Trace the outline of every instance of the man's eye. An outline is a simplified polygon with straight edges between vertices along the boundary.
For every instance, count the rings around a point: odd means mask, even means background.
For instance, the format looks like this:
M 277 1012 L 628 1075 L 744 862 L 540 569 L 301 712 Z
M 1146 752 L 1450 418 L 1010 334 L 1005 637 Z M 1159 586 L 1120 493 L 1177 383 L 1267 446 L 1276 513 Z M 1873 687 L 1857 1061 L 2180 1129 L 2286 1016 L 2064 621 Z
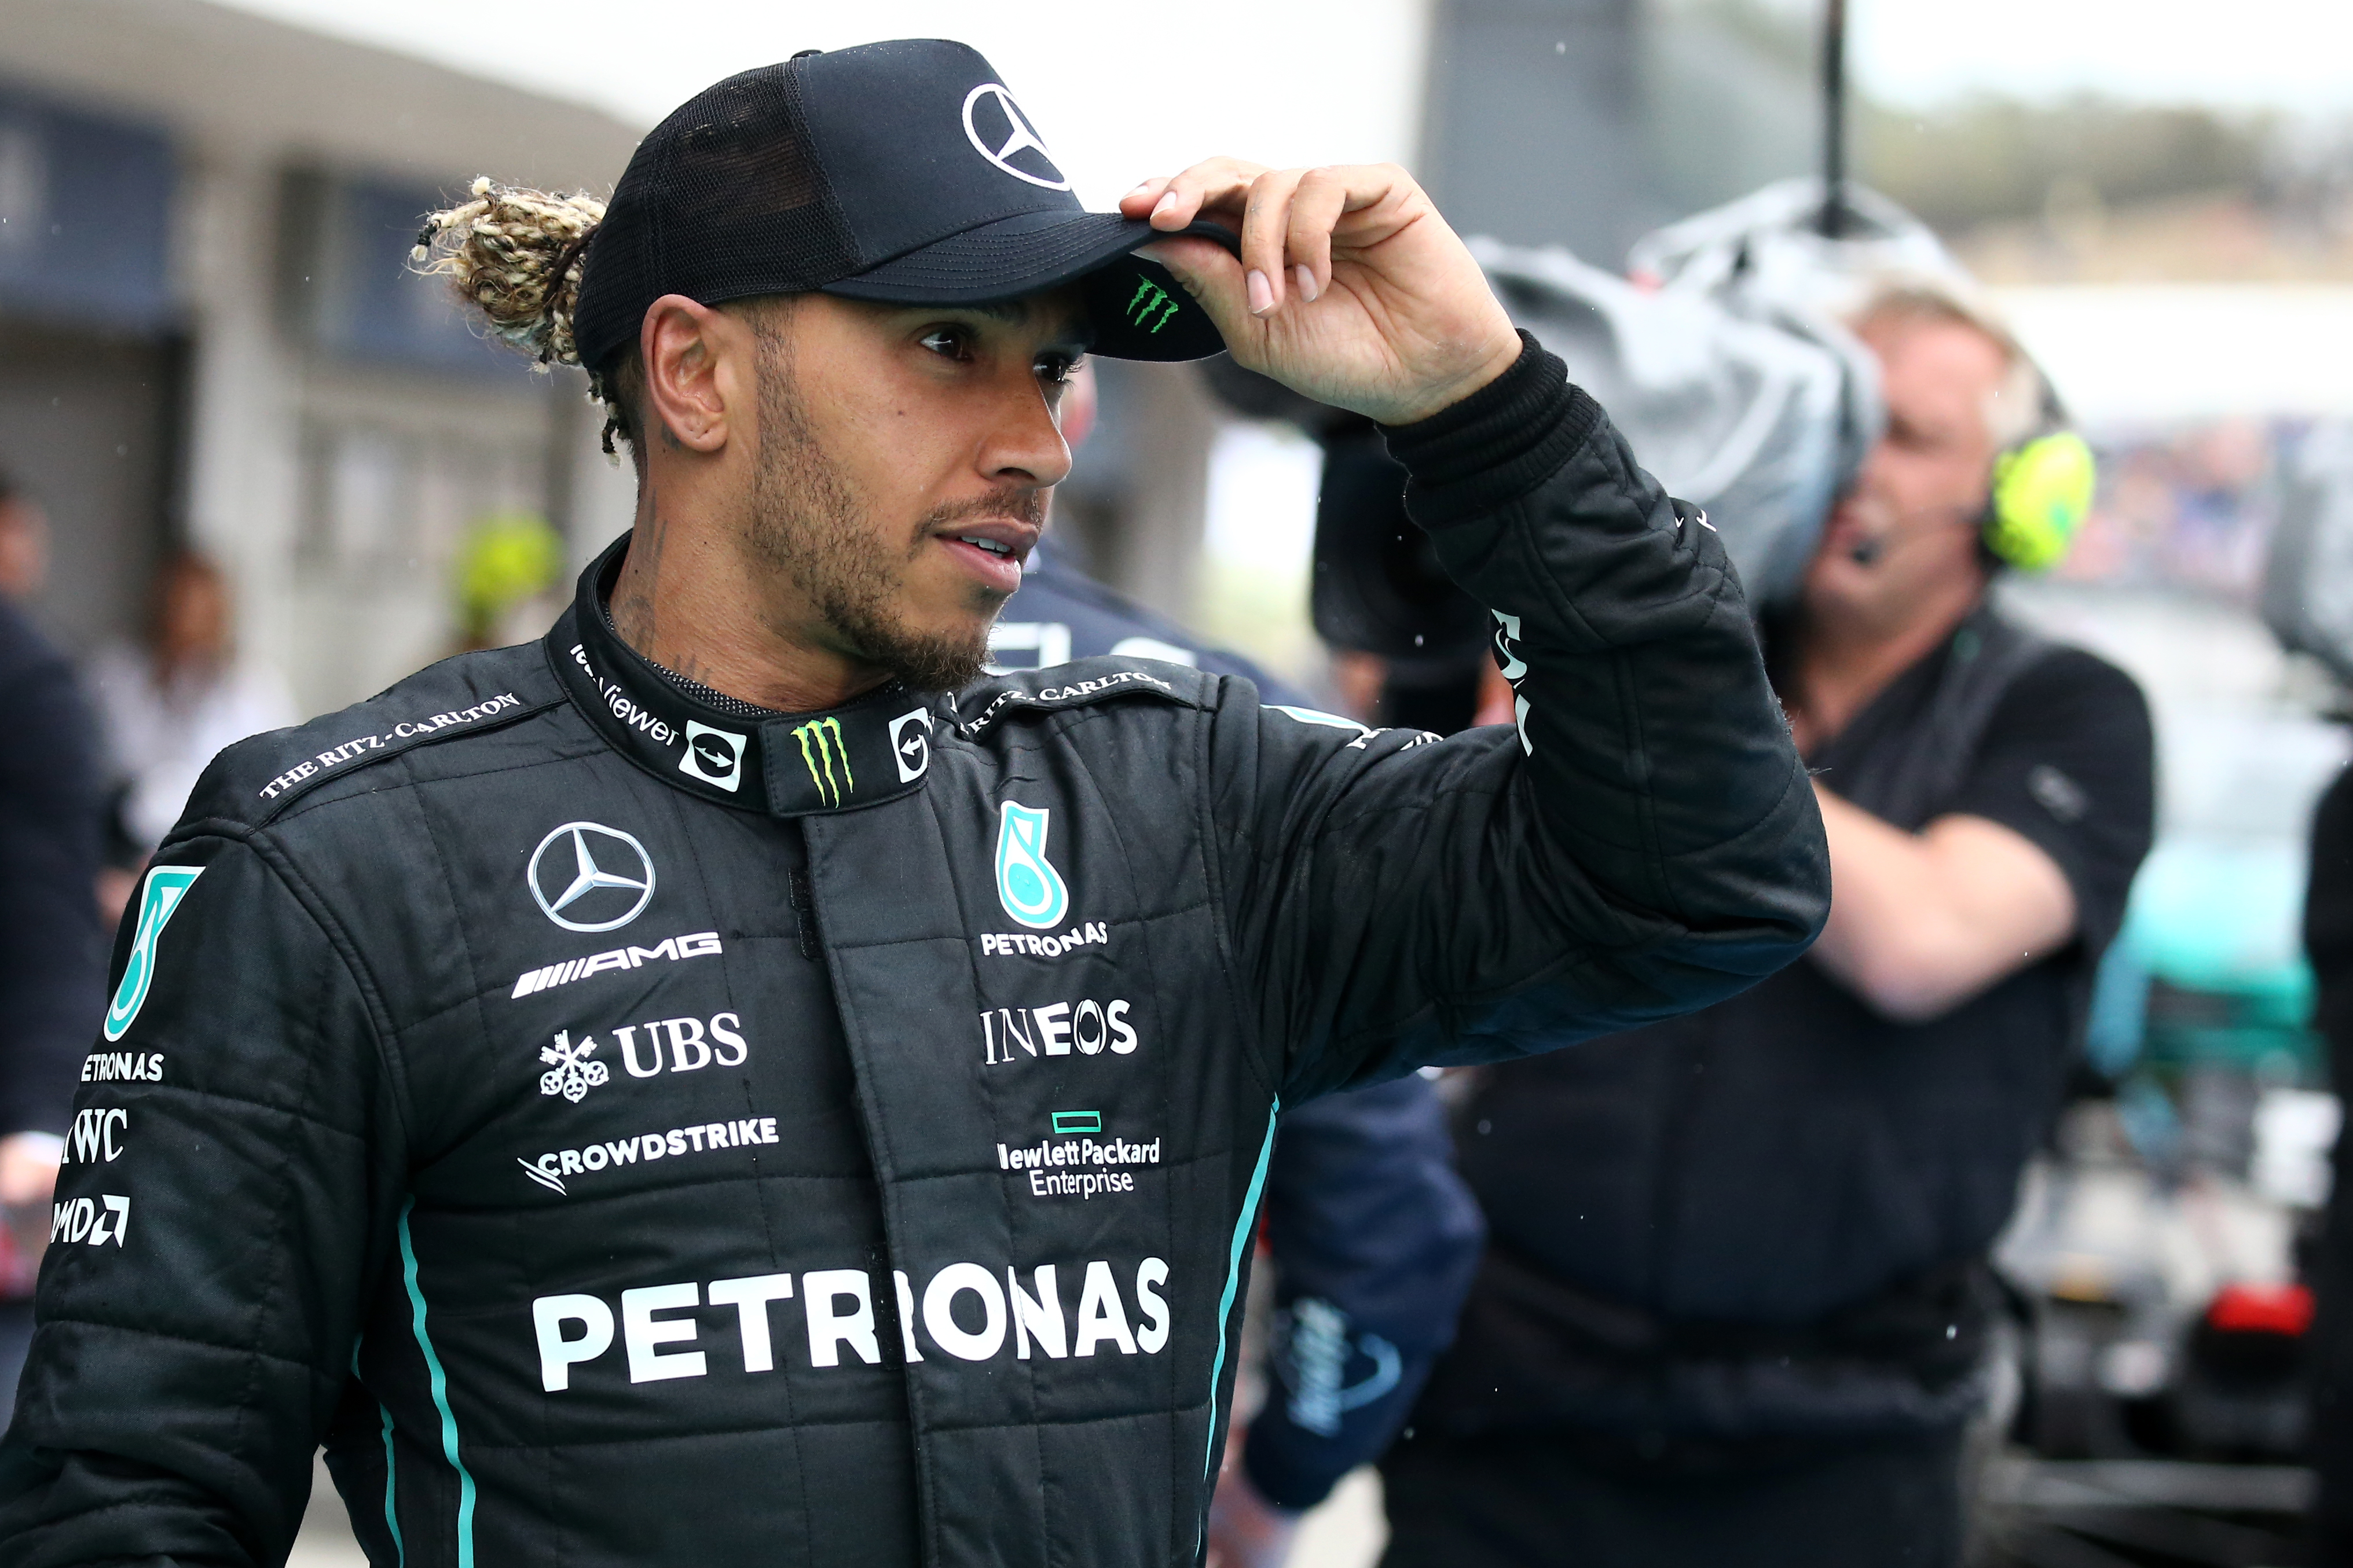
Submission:
M 1059 355 L 1042 356 L 1036 363 L 1035 370 L 1040 381 L 1050 386 L 1060 387 L 1067 385 L 1081 362 L 1073 357 Z
M 929 331 L 919 342 L 926 350 L 948 358 L 960 360 L 968 356 L 970 346 L 970 336 L 962 327 L 942 326 Z

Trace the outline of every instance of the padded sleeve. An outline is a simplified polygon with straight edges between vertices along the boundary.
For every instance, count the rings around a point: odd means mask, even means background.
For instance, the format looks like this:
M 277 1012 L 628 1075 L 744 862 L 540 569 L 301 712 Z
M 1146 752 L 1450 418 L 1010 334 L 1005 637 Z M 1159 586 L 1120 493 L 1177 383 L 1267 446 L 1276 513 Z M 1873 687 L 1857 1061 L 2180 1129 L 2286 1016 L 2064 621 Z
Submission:
M 1461 405 L 1389 437 L 1411 476 L 1407 499 L 1451 574 L 1493 612 L 1498 662 L 1516 691 L 1518 721 L 1447 738 L 1363 728 L 1304 710 L 1224 704 L 1213 721 L 1209 762 L 1229 914 L 1260 994 L 1264 1036 L 1282 1044 L 1283 1100 L 1393 1076 L 1420 1063 L 1487 1061 L 1637 1025 L 1717 1002 L 1789 962 L 1809 945 L 1828 911 L 1829 871 L 1818 807 L 1764 670 L 1755 629 L 1727 555 L 1702 514 L 1671 501 L 1559 363 L 1530 342 L 1518 365 Z
M 380 1030 L 359 984 L 353 953 L 296 893 L 293 870 L 251 842 L 197 837 L 164 846 L 116 952 L 114 1004 L 82 1073 L 37 1300 L 38 1325 L 0 1460 L 0 1560 L 20 1568 L 105 1563 L 257 1564 L 283 1562 L 309 1497 L 312 1454 L 346 1381 L 364 1292 L 388 1255 L 400 1193 L 400 1137 Z

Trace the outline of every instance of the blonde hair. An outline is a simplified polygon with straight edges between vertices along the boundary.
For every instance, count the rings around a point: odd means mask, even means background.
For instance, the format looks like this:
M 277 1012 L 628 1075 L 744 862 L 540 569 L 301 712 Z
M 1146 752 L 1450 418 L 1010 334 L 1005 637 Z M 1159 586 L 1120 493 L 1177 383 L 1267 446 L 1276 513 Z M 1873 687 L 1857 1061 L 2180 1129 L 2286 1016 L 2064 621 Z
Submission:
M 1848 320 L 1858 332 L 1877 322 L 1905 322 L 1957 325 L 1974 330 L 1991 342 L 2002 356 L 2006 374 L 1988 396 L 1984 413 L 1988 430 L 1997 448 L 2004 451 L 2033 436 L 2045 423 L 2051 400 L 2042 373 L 1989 303 L 1942 279 L 1918 276 L 1883 280 Z
M 492 336 L 533 356 L 543 373 L 550 364 L 581 364 L 574 325 L 586 247 L 607 213 L 606 202 L 584 191 L 563 195 L 523 187 L 501 186 L 482 176 L 470 185 L 470 201 L 427 216 L 410 258 L 421 273 L 447 277 L 459 296 L 481 313 Z M 587 366 L 590 397 L 607 406 L 602 449 L 613 456 L 616 435 L 635 444 L 632 416 L 614 375 Z

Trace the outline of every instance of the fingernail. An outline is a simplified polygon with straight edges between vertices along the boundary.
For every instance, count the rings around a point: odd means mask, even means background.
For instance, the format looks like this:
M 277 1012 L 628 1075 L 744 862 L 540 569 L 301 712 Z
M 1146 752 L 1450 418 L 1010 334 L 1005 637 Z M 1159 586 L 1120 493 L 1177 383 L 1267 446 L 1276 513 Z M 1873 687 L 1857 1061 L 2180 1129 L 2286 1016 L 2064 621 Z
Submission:
M 1294 266 L 1293 273 L 1299 295 L 1303 302 L 1313 303 L 1319 296 L 1313 269 L 1304 263 Z
M 1246 285 L 1248 307 L 1252 314 L 1261 315 L 1273 310 L 1274 302 L 1270 280 L 1264 273 L 1257 269 L 1251 269 L 1247 273 Z
M 1172 189 L 1163 195 L 1153 209 L 1151 217 L 1155 219 L 1174 209 L 1177 201 L 1176 193 Z
M 1149 189 L 1152 184 L 1150 180 L 1142 181 L 1129 192 L 1128 195 L 1139 195 Z

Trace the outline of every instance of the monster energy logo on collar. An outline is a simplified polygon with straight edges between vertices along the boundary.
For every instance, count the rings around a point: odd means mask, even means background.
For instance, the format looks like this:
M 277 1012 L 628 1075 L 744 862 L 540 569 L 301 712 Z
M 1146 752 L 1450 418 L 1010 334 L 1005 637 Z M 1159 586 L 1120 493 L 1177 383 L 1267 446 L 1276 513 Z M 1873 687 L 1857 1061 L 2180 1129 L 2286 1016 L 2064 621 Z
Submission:
M 1179 303 L 1158 284 L 1148 278 L 1139 277 L 1138 287 L 1125 309 L 1125 315 L 1132 324 L 1142 328 L 1150 320 L 1149 332 L 1155 335 L 1177 311 Z M 1157 320 L 1152 319 L 1157 311 Z
M 855 788 L 839 718 L 828 716 L 797 726 L 790 733 L 797 741 L 810 776 L 826 805 L 839 807 L 845 795 Z M 834 776 L 837 759 L 841 772 L 839 782 Z

